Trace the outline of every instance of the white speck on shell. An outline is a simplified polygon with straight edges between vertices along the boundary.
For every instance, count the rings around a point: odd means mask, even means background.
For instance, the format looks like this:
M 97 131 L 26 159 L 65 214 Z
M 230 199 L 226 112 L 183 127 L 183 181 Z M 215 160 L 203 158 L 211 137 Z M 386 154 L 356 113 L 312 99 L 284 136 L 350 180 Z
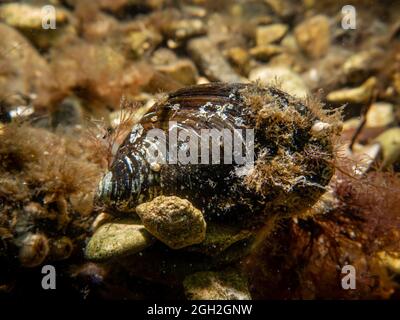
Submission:
M 132 143 L 136 143 L 134 142 L 142 135 L 143 131 L 143 126 L 140 124 L 136 124 L 132 129 L 129 140 L 131 144 Z

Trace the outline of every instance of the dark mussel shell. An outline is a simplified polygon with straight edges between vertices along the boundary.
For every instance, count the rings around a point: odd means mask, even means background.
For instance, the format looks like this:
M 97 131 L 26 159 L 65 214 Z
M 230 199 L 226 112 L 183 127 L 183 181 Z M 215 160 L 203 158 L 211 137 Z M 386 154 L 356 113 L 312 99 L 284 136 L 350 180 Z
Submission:
M 202 210 L 207 220 L 224 220 L 235 223 L 239 221 L 251 224 L 266 214 L 273 212 L 286 213 L 309 206 L 322 194 L 333 173 L 332 164 L 328 161 L 332 156 L 331 134 L 315 137 L 312 133 L 312 126 L 320 119 L 304 103 L 273 87 L 260 87 L 255 84 L 237 84 L 212 83 L 184 88 L 169 94 L 165 100 L 155 104 L 147 114 L 133 128 L 119 148 L 109 171 L 100 183 L 97 198 L 108 207 L 118 211 L 133 211 L 138 204 L 150 200 L 159 195 L 175 195 L 189 200 L 197 207 Z M 254 164 L 252 168 L 237 162 L 232 156 L 232 164 L 224 160 L 223 140 L 221 139 L 219 163 L 212 163 L 211 154 L 208 164 L 201 164 L 200 150 L 197 155 L 198 162 L 185 164 L 179 161 L 173 162 L 179 152 L 189 155 L 187 141 L 170 142 L 171 122 L 177 132 L 194 133 L 200 139 L 202 129 L 233 130 L 242 130 L 243 151 L 249 151 L 245 147 L 246 129 L 254 129 Z M 262 176 L 262 164 L 274 163 L 283 152 L 286 158 L 304 156 L 297 160 L 295 177 L 284 186 L 277 182 L 280 171 L 273 171 L 275 176 Z M 165 133 L 164 163 L 149 162 L 146 156 L 151 147 L 154 153 L 154 139 L 149 139 L 147 133 L 153 129 L 158 129 Z M 301 120 L 299 128 L 290 118 L 276 121 L 269 116 L 261 122 L 259 116 L 265 108 L 269 108 L 268 103 L 284 114 L 294 115 Z M 285 135 L 290 135 L 289 144 L 278 145 L 279 138 L 268 133 L 269 123 Z M 315 150 L 323 156 L 312 160 L 305 154 L 305 150 Z M 253 177 L 258 181 L 260 187 L 255 188 L 254 183 L 247 183 Z M 283 165 L 283 172 L 292 169 Z

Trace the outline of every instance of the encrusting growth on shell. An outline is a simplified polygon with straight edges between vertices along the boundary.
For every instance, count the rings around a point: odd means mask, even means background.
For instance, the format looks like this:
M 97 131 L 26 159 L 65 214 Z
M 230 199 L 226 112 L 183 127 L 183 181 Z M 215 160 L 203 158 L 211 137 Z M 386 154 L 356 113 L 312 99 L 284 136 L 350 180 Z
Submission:
M 341 129 L 341 125 L 337 113 L 329 114 L 323 110 L 319 102 L 308 99 L 304 105 L 300 100 L 272 87 L 265 88 L 267 94 L 259 94 L 262 88 L 249 86 L 244 93 L 247 104 L 252 107 L 255 120 L 255 129 L 260 138 L 260 150 L 256 159 L 254 169 L 243 179 L 246 186 L 267 198 L 266 207 L 267 213 L 276 212 L 281 215 L 292 212 L 299 212 L 312 206 L 325 191 L 325 187 L 333 174 L 334 147 L 335 141 Z

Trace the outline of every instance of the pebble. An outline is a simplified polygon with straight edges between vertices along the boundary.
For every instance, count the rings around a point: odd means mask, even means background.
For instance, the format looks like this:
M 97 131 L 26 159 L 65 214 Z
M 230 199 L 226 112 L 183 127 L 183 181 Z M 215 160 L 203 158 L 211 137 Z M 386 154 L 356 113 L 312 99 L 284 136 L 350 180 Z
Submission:
M 146 52 L 150 50 L 155 48 L 159 44 L 160 44 L 162 40 L 162 35 L 154 31 L 146 29 L 147 30 L 136 31 L 130 32 L 126 41 L 129 45 L 135 57 L 141 57 Z
M 151 63 L 156 66 L 160 66 L 164 65 L 171 64 L 178 61 L 178 58 L 174 51 L 171 50 L 166 48 L 160 48 L 153 52 L 152 56 L 151 57 Z
M 370 106 L 366 116 L 366 127 L 371 128 L 386 127 L 390 125 L 395 121 L 394 108 L 393 104 L 385 102 L 376 102 Z
M 359 104 L 368 102 L 371 98 L 374 90 L 377 84 L 377 79 L 374 77 L 372 77 L 367 80 L 360 86 L 355 88 L 346 88 L 331 92 L 327 96 L 327 101 L 335 103 L 357 103 Z
M 73 20 L 73 16 L 66 10 L 56 6 L 55 15 L 55 23 L 56 29 L 44 29 L 42 23 L 43 15 L 41 6 L 36 6 L 28 4 L 12 3 L 1 5 L 0 8 L 0 20 L 3 20 L 7 24 L 19 30 L 37 47 L 45 50 L 55 45 L 66 42 L 75 38 L 77 34 L 74 23 L 69 23 Z M 48 22 L 44 18 L 43 22 Z
M 276 45 L 270 44 L 271 45 L 267 45 L 257 46 L 250 49 L 250 55 L 256 59 L 262 61 L 268 61 L 271 57 L 276 55 L 282 53 L 283 51 L 282 47 Z
M 207 30 L 204 22 L 200 19 L 194 18 L 196 19 L 187 19 L 175 20 L 165 25 L 162 30 L 166 37 L 178 42 L 197 36 L 204 35 Z
M 54 78 L 47 62 L 37 51 L 25 37 L 16 30 L 6 24 L 0 23 L 0 59 L 2 62 L 3 73 L 0 77 L 0 95 L 4 100 L 4 102 L 13 105 L 20 102 L 14 100 L 18 95 L 30 96 L 35 93 L 38 97 L 37 102 L 45 104 L 48 102 L 43 100 L 49 96 L 47 94 L 41 95 L 38 93 L 43 93 L 52 86 Z
M 149 202 L 143 203 L 136 207 L 136 212 L 144 225 L 148 231 L 161 241 L 173 249 L 178 249 L 202 242 L 205 238 L 206 230 L 206 223 L 200 210 L 196 209 L 188 200 L 173 196 L 159 196 Z
M 246 73 L 247 70 L 249 66 L 250 60 L 250 56 L 249 51 L 241 47 L 232 47 L 225 51 L 225 55 L 232 64 L 237 67 L 242 72 Z
M 396 72 L 395 74 L 394 72 L 393 79 L 393 86 L 396 92 L 400 95 L 400 72 Z
M 192 85 L 196 83 L 198 76 L 197 68 L 196 67 L 191 60 L 187 59 L 182 59 L 170 64 L 156 67 L 156 70 L 161 72 L 169 76 L 173 79 L 184 85 Z
M 213 271 L 199 272 L 195 273 L 186 277 L 183 283 L 186 297 L 190 300 L 251 300 L 251 296 L 248 288 L 247 279 L 237 271 L 233 269 L 229 269 L 224 271 L 214 272 Z
M 192 39 L 188 43 L 187 48 L 189 53 L 197 65 L 203 72 L 209 80 L 213 81 L 234 82 L 242 82 L 243 79 L 237 74 L 225 59 L 218 48 L 206 37 L 201 37 Z
M 290 0 L 264 0 L 264 2 L 268 4 L 274 12 L 274 13 L 283 18 L 286 18 L 291 16 L 295 14 L 295 2 L 294 2 Z
M 238 227 L 237 227 L 209 222 L 207 225 L 206 235 L 204 241 L 199 244 L 192 246 L 188 248 L 189 251 L 198 252 L 205 254 L 209 256 L 215 256 L 220 254 L 225 251 L 234 244 L 242 241 L 251 238 L 253 234 L 251 231 L 246 230 L 242 230 Z
M 381 251 L 377 253 L 378 258 L 380 259 L 380 263 L 387 268 L 392 272 L 399 276 L 400 272 L 400 256 L 398 252 L 391 252 Z
M 343 73 L 348 81 L 354 83 L 365 81 L 371 72 L 374 71 L 374 63 L 377 59 L 379 60 L 383 52 L 382 50 L 374 48 L 374 49 L 367 50 L 359 52 L 349 57 L 344 63 L 342 69 Z
M 356 165 L 352 166 L 352 171 L 353 169 L 354 174 L 361 176 L 368 172 L 373 166 L 379 158 L 382 151 L 382 148 L 380 144 L 376 142 L 368 145 L 363 145 L 356 143 L 353 145 L 353 149 L 350 155 L 349 155 Z
M 97 215 L 97 216 L 92 223 L 91 228 L 91 229 L 93 232 L 97 230 L 99 227 L 112 220 L 113 216 L 105 212 L 101 212 L 101 213 Z
M 393 164 L 400 159 L 400 127 L 396 127 L 387 130 L 378 136 L 374 141 L 375 142 L 379 143 L 382 149 L 382 168 L 388 168 Z
M 0 19 L 10 26 L 20 29 L 29 29 L 42 30 L 42 19 L 43 15 L 41 6 L 34 6 L 29 4 L 17 3 L 11 3 L 7 4 L 0 5 Z M 56 8 L 55 13 L 55 18 L 56 26 L 64 24 L 68 22 L 68 12 L 65 10 L 60 8 Z
M 137 253 L 150 246 L 155 240 L 149 232 L 145 228 L 145 227 L 134 220 L 123 220 L 115 222 L 107 223 L 100 226 L 95 232 L 89 241 L 86 248 L 85 253 L 86 258 L 93 261 L 105 261 L 114 258 Z
M 288 26 L 284 24 L 276 23 L 278 24 L 274 24 L 263 26 L 261 26 L 257 27 L 256 32 L 256 42 L 257 46 L 262 46 L 270 44 L 276 42 L 278 42 L 284 37 L 288 30 Z
M 309 57 L 314 58 L 320 58 L 324 56 L 327 52 L 329 48 L 331 40 L 330 23 L 328 18 L 324 15 L 316 15 L 304 21 L 296 27 L 294 32 L 296 40 L 299 46 Z

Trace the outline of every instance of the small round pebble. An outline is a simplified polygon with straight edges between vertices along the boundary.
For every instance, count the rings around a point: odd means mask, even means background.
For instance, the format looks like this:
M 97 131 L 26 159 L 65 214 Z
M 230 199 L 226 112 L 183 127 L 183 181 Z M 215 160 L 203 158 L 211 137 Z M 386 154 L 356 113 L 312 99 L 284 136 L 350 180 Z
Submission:
M 136 211 L 148 231 L 161 241 L 173 249 L 178 249 L 202 242 L 205 238 L 206 228 L 206 224 L 202 212 L 194 207 L 189 201 L 175 196 L 159 196 L 149 202 L 144 203 L 136 207 Z

